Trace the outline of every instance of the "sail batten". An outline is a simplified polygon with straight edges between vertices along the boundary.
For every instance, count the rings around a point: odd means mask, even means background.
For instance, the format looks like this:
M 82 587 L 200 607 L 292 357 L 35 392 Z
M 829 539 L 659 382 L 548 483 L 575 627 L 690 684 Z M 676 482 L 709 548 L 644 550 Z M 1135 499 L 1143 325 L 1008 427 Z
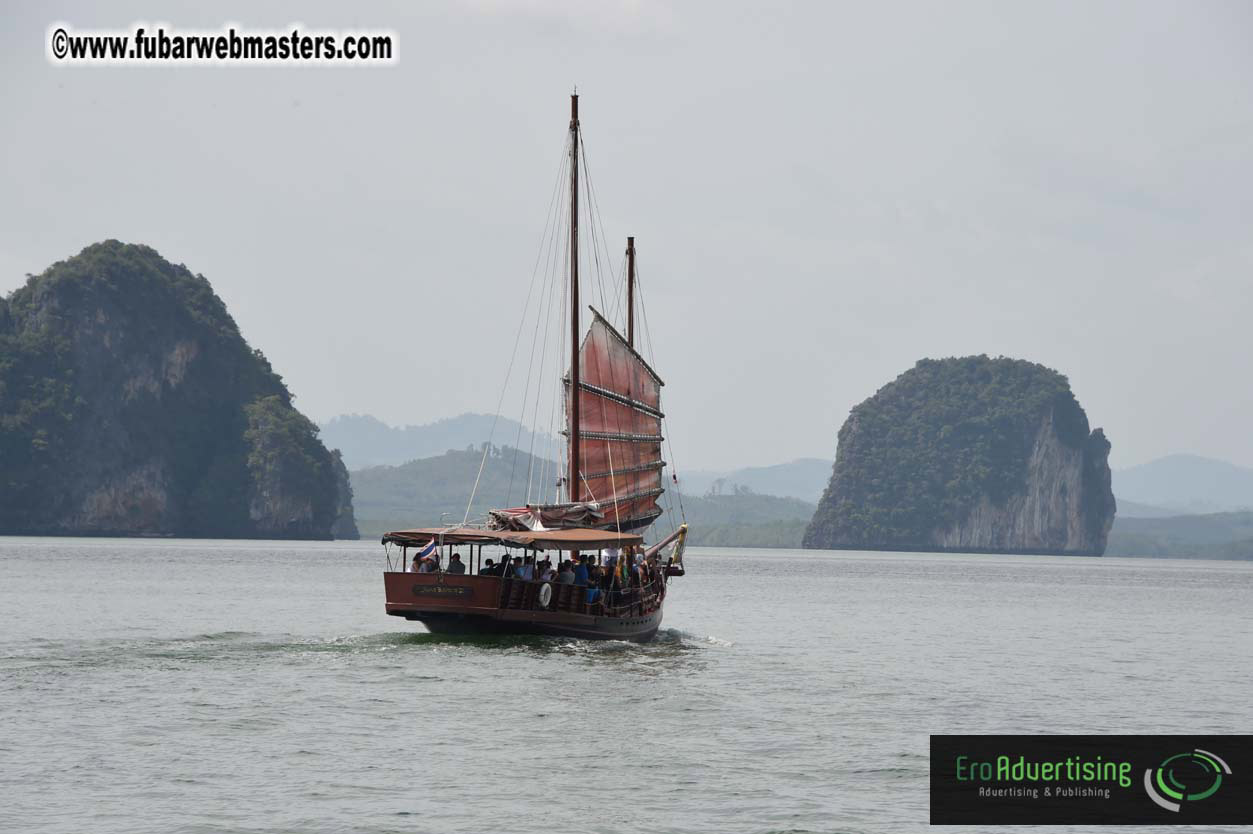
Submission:
M 614 475 L 620 476 L 626 474 L 648 470 L 659 470 L 666 466 L 666 462 L 662 460 L 658 460 L 639 465 L 628 467 L 620 467 L 613 471 L 608 471 L 596 473 L 584 473 L 583 478 L 589 480 L 607 477 Z
M 585 392 L 589 392 L 643 412 L 662 420 L 665 415 L 658 409 L 653 407 L 648 404 L 586 382 L 580 381 L 580 389 Z M 564 383 L 569 386 L 569 379 L 565 378 Z
M 580 435 L 584 438 L 590 440 L 599 440 L 623 442 L 650 443 L 660 443 L 664 441 L 663 435 L 650 435 L 605 432 L 585 430 Z M 585 478 L 590 476 L 583 474 Z

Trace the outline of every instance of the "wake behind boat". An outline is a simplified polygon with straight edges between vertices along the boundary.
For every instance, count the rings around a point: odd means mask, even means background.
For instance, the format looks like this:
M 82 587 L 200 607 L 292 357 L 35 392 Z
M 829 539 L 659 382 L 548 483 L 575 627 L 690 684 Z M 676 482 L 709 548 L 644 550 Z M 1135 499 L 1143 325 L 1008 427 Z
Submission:
M 579 273 L 580 163 L 581 140 L 577 94 L 572 96 L 568 148 L 569 177 L 567 284 L 571 363 L 560 381 L 566 441 L 561 452 L 564 476 L 557 478 L 552 502 L 531 501 L 528 475 L 528 500 L 520 506 L 490 510 L 477 524 L 469 521 L 473 493 L 462 525 L 393 531 L 382 536 L 389 564 L 384 575 L 387 614 L 420 622 L 434 633 L 516 633 L 645 641 L 660 628 L 668 579 L 685 574 L 682 561 L 688 526 L 681 522 L 649 548 L 643 537 L 666 512 L 658 502 L 664 494 L 662 380 L 636 347 L 636 252 L 633 238 L 628 236 L 625 257 L 625 336 L 596 308 L 586 335 L 582 335 Z M 584 190 L 597 267 L 593 190 Z M 399 560 L 393 561 L 393 546 L 399 547 Z

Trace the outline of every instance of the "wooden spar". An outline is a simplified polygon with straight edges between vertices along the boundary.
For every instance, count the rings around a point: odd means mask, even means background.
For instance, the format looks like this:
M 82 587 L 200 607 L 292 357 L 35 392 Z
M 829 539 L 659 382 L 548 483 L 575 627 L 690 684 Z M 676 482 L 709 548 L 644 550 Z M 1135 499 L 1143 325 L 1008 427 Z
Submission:
M 578 502 L 580 464 L 579 457 L 580 435 L 580 370 L 579 365 L 580 343 L 580 318 L 578 264 L 578 152 L 579 138 L 578 94 L 571 95 L 571 118 L 570 125 L 571 147 L 570 258 L 571 292 L 571 365 L 569 455 L 568 501 Z
M 628 270 L 627 275 L 627 343 L 629 347 L 634 347 L 634 294 L 635 272 L 635 257 L 634 236 L 628 236 L 626 253 Z
M 686 529 L 686 524 L 682 524 L 679 528 L 673 531 L 667 536 L 660 541 L 645 550 L 645 554 L 646 558 L 651 558 L 658 553 L 665 547 L 677 539 Z

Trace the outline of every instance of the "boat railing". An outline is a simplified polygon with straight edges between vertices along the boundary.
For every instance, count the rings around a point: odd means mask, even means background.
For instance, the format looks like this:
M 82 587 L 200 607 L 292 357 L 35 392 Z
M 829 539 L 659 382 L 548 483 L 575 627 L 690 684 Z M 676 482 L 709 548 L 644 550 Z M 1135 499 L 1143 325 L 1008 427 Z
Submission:
M 503 579 L 501 587 L 500 607 L 508 609 L 559 611 L 606 616 L 630 616 L 648 613 L 656 609 L 664 596 L 665 582 L 659 577 L 642 586 L 624 587 L 613 586 L 607 591 L 598 587 L 555 582 L 510 578 Z M 547 606 L 543 605 L 540 597 L 545 583 L 552 588 Z
M 576 613 L 585 615 L 625 617 L 647 614 L 659 607 L 665 596 L 667 572 L 659 568 L 643 586 L 620 585 L 616 580 L 606 589 L 597 585 L 580 585 L 550 580 L 530 580 L 514 577 L 502 577 L 491 574 L 453 573 L 441 570 L 424 573 L 398 572 L 412 576 L 421 584 L 472 586 L 490 582 L 499 583 L 495 595 L 495 606 L 502 609 Z M 549 591 L 543 592 L 544 585 L 549 586 Z

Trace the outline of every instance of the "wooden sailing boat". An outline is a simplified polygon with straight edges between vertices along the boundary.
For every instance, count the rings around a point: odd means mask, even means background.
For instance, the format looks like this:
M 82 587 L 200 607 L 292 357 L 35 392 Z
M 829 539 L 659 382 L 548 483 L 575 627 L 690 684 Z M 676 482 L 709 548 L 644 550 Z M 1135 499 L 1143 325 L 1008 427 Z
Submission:
M 688 527 L 683 524 L 651 547 L 645 547 L 643 533 L 664 513 L 657 502 L 664 492 L 661 379 L 635 347 L 635 238 L 627 238 L 626 335 L 622 334 L 596 309 L 586 335 L 582 334 L 579 293 L 579 164 L 580 130 L 577 93 L 571 97 L 569 211 L 569 283 L 571 352 L 569 371 L 563 379 L 567 472 L 560 484 L 565 500 L 491 510 L 483 524 L 395 531 L 384 535 L 383 544 L 400 546 L 400 563 L 384 572 L 387 614 L 421 622 L 434 633 L 526 633 L 640 641 L 651 639 L 660 627 L 668 579 L 684 574 L 682 558 Z M 538 564 L 545 556 L 584 562 L 604 578 L 589 585 L 560 582 L 483 572 L 484 547 Z M 434 556 L 435 564 L 448 564 L 440 555 L 464 549 L 470 554 L 467 572 L 407 572 L 410 548 Z

